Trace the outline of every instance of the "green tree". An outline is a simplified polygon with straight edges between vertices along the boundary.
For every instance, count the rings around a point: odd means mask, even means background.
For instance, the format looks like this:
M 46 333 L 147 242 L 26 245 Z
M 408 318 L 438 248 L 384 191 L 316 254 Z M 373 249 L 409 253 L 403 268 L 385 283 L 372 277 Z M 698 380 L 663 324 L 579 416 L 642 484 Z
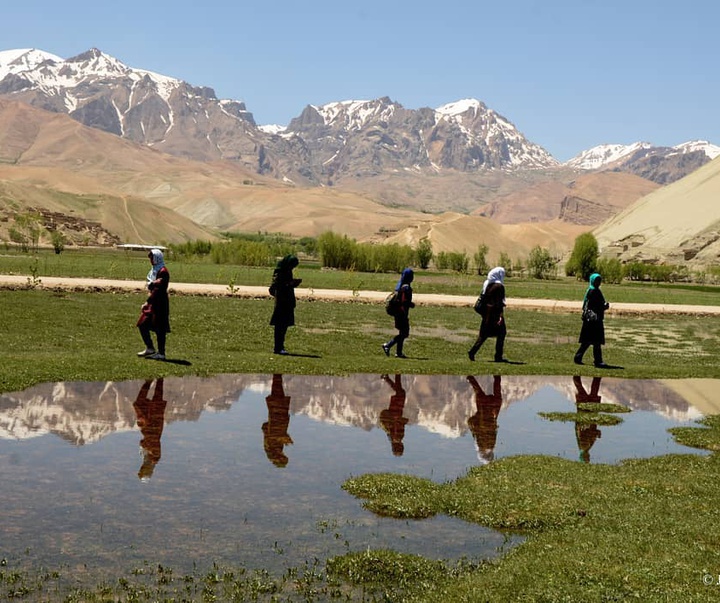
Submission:
M 512 276 L 513 266 L 512 261 L 508 253 L 504 252 L 501 252 L 499 258 L 499 265 L 506 269 L 505 270 L 508 277 Z
M 486 244 L 480 244 L 477 249 L 473 256 L 475 264 L 478 274 L 482 275 L 487 273 L 489 269 L 486 257 L 489 249 Z
M 537 279 L 548 279 L 556 275 L 557 269 L 556 262 L 548 250 L 538 245 L 531 250 L 527 261 L 527 268 L 530 276 Z
M 56 254 L 60 254 L 65 248 L 66 238 L 63 232 L 58 230 L 54 230 L 50 233 L 51 235 L 51 240 L 53 248 Z
M 11 228 L 9 232 L 12 241 L 20 243 L 22 251 L 26 252 L 30 250 L 37 252 L 39 244 L 40 237 L 43 231 L 42 219 L 41 214 L 30 212 L 25 214 L 20 214 L 15 217 L 15 228 Z
M 418 265 L 423 269 L 427 269 L 433 257 L 432 245 L 430 241 L 427 237 L 423 237 L 419 242 L 415 252 Z
M 597 240 L 592 233 L 583 233 L 575 239 L 574 247 L 570 257 L 565 267 L 566 275 L 571 276 L 576 276 L 581 279 L 587 281 L 592 273 L 597 271 L 599 248 Z

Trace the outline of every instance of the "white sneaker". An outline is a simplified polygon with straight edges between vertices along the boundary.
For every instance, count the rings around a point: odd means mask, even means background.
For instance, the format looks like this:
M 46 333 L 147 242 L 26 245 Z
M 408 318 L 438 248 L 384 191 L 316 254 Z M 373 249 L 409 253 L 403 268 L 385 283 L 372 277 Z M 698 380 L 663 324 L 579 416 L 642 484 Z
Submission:
M 147 357 L 150 359 L 159 360 L 164 360 L 166 359 L 165 355 L 158 352 L 153 354 Z
M 146 348 L 145 350 L 137 353 L 138 358 L 139 357 L 146 357 L 151 356 L 157 352 L 152 348 Z

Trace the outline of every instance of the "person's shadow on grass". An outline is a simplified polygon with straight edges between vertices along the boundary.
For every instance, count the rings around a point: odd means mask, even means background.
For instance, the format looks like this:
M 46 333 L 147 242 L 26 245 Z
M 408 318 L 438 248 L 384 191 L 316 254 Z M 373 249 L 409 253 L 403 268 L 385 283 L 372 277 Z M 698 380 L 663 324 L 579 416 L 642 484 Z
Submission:
M 322 358 L 322 356 L 315 354 L 306 354 L 300 353 L 286 352 L 280 355 L 283 356 L 292 357 L 313 358 Z
M 192 364 L 190 361 L 182 359 L 178 359 L 167 358 L 160 360 L 157 361 L 168 363 L 185 366 L 191 366 Z

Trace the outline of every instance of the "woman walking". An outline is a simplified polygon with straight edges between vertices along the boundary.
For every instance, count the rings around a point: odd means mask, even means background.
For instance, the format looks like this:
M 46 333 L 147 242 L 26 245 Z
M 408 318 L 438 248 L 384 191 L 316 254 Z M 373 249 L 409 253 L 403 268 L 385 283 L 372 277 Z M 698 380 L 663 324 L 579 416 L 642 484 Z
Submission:
M 406 358 L 403 352 L 404 341 L 409 337 L 410 330 L 409 317 L 409 310 L 415 306 L 412 300 L 412 289 L 411 284 L 414 278 L 414 271 L 410 268 L 405 268 L 395 288 L 397 295 L 396 311 L 394 315 L 394 325 L 399 333 L 388 342 L 382 344 L 382 348 L 386 356 L 389 356 L 391 348 L 397 344 L 396 357 L 401 358 Z
M 574 357 L 574 363 L 583 364 L 582 360 L 587 349 L 592 345 L 593 351 L 594 366 L 600 368 L 608 368 L 602 357 L 602 347 L 605 343 L 604 324 L 604 313 L 609 307 L 600 289 L 602 278 L 600 274 L 594 272 L 589 279 L 589 285 L 584 297 L 582 319 L 582 326 L 579 338 L 580 345 Z
M 274 326 L 274 354 L 287 355 L 288 353 L 284 348 L 286 334 L 289 327 L 294 325 L 294 311 L 296 304 L 295 289 L 303 280 L 293 278 L 293 269 L 299 265 L 299 259 L 293 254 L 286 256 L 279 261 L 273 273 L 272 282 L 268 292 L 275 298 L 274 310 L 269 324 Z
M 147 254 L 151 264 L 151 268 L 147 276 L 147 285 L 149 296 L 141 308 L 141 314 L 137 323 L 142 339 L 145 344 L 145 350 L 139 352 L 137 356 L 159 360 L 165 360 L 165 353 L 166 335 L 170 332 L 169 313 L 169 301 L 168 290 L 170 277 L 169 272 L 165 265 L 162 250 L 154 248 Z M 157 351 L 155 348 L 150 331 L 155 331 L 157 339 Z
M 473 362 L 478 351 L 487 338 L 496 337 L 494 362 L 505 362 L 503 357 L 504 343 L 506 336 L 506 326 L 504 318 L 505 296 L 505 289 L 504 285 L 505 271 L 504 267 L 496 267 L 489 271 L 487 278 L 484 282 L 481 294 L 481 312 L 482 319 L 477 339 L 468 352 L 469 359 Z

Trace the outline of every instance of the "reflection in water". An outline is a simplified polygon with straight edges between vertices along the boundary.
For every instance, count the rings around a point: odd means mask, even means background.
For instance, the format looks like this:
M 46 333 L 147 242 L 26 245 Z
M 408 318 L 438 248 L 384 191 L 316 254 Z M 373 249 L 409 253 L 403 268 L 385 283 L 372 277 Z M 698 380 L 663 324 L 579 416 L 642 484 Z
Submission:
M 602 435 L 601 431 L 596 424 L 585 424 L 576 422 L 575 427 L 576 437 L 580 454 L 580 460 L 586 463 L 590 463 L 590 450 L 597 439 Z
M 498 416 L 502 406 L 501 376 L 497 375 L 493 379 L 493 387 L 492 394 L 486 394 L 474 376 L 468 376 L 467 379 L 475 393 L 475 401 L 476 413 L 468 419 L 468 425 L 475 439 L 478 459 L 481 464 L 485 464 L 493 460 L 498 430 Z
M 288 458 L 284 452 L 284 446 L 293 442 L 287 431 L 289 426 L 290 416 L 290 397 L 285 395 L 283 384 L 283 376 L 275 373 L 272 378 L 270 395 L 266 397 L 268 412 L 268 421 L 262 424 L 264 450 L 268 458 L 276 467 L 285 467 L 288 463 Z
M 137 424 L 143 436 L 140 443 L 143 461 L 137 476 L 143 481 L 149 480 L 152 476 L 155 468 L 161 457 L 161 437 L 164 425 L 164 415 L 167 402 L 163 398 L 163 390 L 164 378 L 158 378 L 152 398 L 147 397 L 153 380 L 146 380 L 141 387 L 133 406 L 137 416 Z
M 380 422 L 390 441 L 393 455 L 398 456 L 402 456 L 404 451 L 404 446 L 403 441 L 405 433 L 405 426 L 409 421 L 403 415 L 406 398 L 406 392 L 402 385 L 402 379 L 400 374 L 396 374 L 393 381 L 386 374 L 381 376 L 384 381 L 390 385 L 394 392 L 390 397 L 389 407 L 380 412 Z
M 576 438 L 580 454 L 579 459 L 586 463 L 590 463 L 590 450 L 597 439 L 602 436 L 602 432 L 595 423 L 591 424 L 576 422 L 575 427 Z M 572 378 L 576 389 L 576 403 L 601 403 L 601 398 L 599 391 L 601 381 L 601 377 L 595 377 L 592 379 L 590 392 L 588 393 L 583 384 L 581 376 L 576 375 Z
M 623 423 L 597 432 L 573 432 L 571 423 L 545 421 L 537 412 L 570 411 L 578 400 L 600 399 L 600 380 L 588 384 L 570 377 L 395 375 L 358 375 L 329 377 L 296 375 L 220 375 L 211 378 L 167 376 L 164 380 L 90 383 L 67 382 L 40 384 L 24 391 L 0 394 L 0 464 L 7 487 L 0 490 L 2 556 L 20 557 L 38 566 L 66 564 L 76 567 L 127 567 L 148 560 L 184 570 L 214 562 L 282 570 L 310 559 L 378 547 L 435 558 L 494 557 L 505 542 L 504 535 L 447 516 L 411 523 L 373 516 L 339 486 L 351 475 L 397 471 L 441 482 L 466 474 L 478 461 L 472 449 L 476 446 L 482 462 L 520 454 L 545 454 L 575 460 L 579 450 L 591 450 L 594 463 L 616 463 L 623 459 L 679 452 L 704 454 L 676 444 L 667 432 L 667 427 L 690 424 L 700 414 L 682 397 L 683 383 L 602 378 L 602 401 L 625 405 L 634 411 L 623 415 Z M 161 469 L 141 485 L 136 477 L 138 428 L 142 431 L 143 463 L 140 478 L 152 474 L 164 446 Z M 720 382 L 702 391 L 720 400 Z M 293 442 L 291 463 L 284 454 Z M 291 415 L 294 434 L 288 435 Z
M 577 375 L 572 378 L 576 389 L 575 399 L 577 403 L 601 403 L 601 397 L 599 394 L 599 390 L 601 382 L 601 377 L 595 377 L 592 379 L 590 392 L 588 393 L 583 384 L 581 376 Z

